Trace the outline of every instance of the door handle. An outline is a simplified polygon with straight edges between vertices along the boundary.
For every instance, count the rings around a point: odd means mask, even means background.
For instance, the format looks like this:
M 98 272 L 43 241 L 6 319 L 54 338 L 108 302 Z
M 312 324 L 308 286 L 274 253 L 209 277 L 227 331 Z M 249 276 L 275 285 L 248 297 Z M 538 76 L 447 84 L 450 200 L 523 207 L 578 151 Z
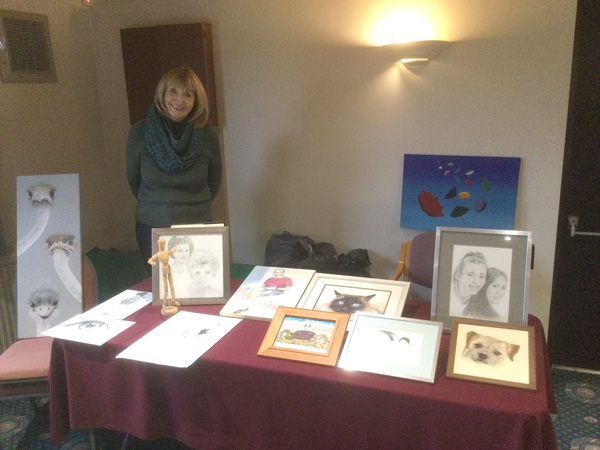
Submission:
M 578 223 L 578 216 L 570 215 L 569 214 L 568 219 L 570 226 L 570 235 L 572 238 L 578 235 L 596 236 L 600 236 L 600 232 L 584 232 L 576 231 L 576 230 Z

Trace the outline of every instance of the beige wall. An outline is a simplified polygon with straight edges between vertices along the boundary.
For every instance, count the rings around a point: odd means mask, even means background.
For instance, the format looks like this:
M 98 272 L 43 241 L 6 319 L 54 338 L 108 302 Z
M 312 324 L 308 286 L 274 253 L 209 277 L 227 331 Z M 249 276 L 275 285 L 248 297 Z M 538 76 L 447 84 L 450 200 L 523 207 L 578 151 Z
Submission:
M 213 26 L 220 122 L 223 126 L 229 191 L 233 257 L 236 262 L 261 263 L 270 234 L 287 230 L 334 243 L 341 253 L 357 247 L 369 249 L 374 277 L 389 277 L 395 266 L 400 243 L 418 232 L 400 229 L 402 166 L 405 152 L 522 157 L 516 229 L 532 231 L 536 248 L 536 267 L 532 274 L 530 311 L 548 322 L 576 0 L 417 1 L 328 0 L 255 0 L 250 2 L 195 0 L 96 0 L 96 7 L 84 10 L 79 0 L 3 1 L 3 7 L 49 14 L 59 80 L 56 85 L 0 85 L 0 140 L 2 155 L 0 173 L 4 186 L 0 197 L 1 217 L 9 239 L 14 239 L 14 187 L 16 174 L 79 171 L 82 179 L 83 246 L 133 247 L 133 200 L 125 182 L 123 153 L 129 124 L 119 37 L 119 28 L 171 23 L 210 22 Z M 387 10 L 413 4 L 419 9 L 432 8 L 428 15 L 439 23 L 432 38 L 452 40 L 455 44 L 422 70 L 414 72 L 390 64 L 372 44 L 377 22 Z
M 21 1 L 1 1 L 0 7 L 10 9 L 44 14 L 48 15 L 58 82 L 46 84 L 24 84 L 0 83 L 0 178 L 2 185 L 0 192 L 0 216 L 8 243 L 14 247 L 16 240 L 16 176 L 21 175 L 73 173 L 80 173 L 83 243 L 91 243 L 104 234 L 111 221 L 109 217 L 109 198 L 106 192 L 98 188 L 104 184 L 109 167 L 102 140 L 102 131 L 97 93 L 97 84 L 91 45 L 89 18 L 82 9 L 80 0 L 62 1 L 57 0 Z

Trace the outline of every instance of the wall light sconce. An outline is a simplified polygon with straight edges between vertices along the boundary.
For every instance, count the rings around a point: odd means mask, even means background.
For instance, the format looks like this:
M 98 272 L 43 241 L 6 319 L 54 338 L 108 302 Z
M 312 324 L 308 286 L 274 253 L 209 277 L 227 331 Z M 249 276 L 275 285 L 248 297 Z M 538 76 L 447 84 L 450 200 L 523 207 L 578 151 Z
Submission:
M 396 60 L 408 67 L 414 67 L 423 66 L 436 57 L 444 49 L 450 46 L 451 42 L 436 40 L 425 40 L 419 41 L 406 42 L 387 44 L 382 47 L 384 51 Z

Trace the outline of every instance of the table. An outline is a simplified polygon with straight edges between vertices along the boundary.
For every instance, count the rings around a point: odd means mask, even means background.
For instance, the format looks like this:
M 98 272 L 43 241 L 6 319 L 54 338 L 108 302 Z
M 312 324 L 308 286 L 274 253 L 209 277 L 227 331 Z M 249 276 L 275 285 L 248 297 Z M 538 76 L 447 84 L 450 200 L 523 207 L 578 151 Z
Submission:
M 101 347 L 54 339 L 50 371 L 51 440 L 57 445 L 70 430 L 102 428 L 126 432 L 143 439 L 171 437 L 193 448 L 212 449 L 457 449 L 557 449 L 551 414 L 556 408 L 543 328 L 539 320 L 530 314 L 529 321 L 536 331 L 537 392 L 454 379 L 445 377 L 450 335 L 443 334 L 434 384 L 256 355 L 268 327 L 268 322 L 245 319 L 187 370 L 115 358 L 118 353 L 164 321 L 160 314 L 160 307 L 147 306 L 130 316 L 137 323 Z M 430 304 L 407 300 L 405 315 L 420 318 L 428 318 Z M 223 305 L 181 307 L 188 311 L 217 314 Z M 147 281 L 133 288 L 149 290 L 151 284 Z M 241 283 L 232 279 L 232 292 Z

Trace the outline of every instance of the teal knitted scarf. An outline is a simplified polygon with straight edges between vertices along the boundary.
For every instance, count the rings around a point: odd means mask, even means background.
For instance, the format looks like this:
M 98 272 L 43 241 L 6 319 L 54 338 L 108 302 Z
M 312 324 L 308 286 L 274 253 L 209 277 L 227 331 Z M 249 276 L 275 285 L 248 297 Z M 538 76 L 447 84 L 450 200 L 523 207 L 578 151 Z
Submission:
M 180 172 L 194 166 L 199 159 L 202 147 L 204 134 L 201 129 L 194 128 L 193 124 L 189 122 L 175 122 L 161 115 L 154 104 L 150 109 L 145 126 L 145 143 L 160 169 L 169 174 Z

